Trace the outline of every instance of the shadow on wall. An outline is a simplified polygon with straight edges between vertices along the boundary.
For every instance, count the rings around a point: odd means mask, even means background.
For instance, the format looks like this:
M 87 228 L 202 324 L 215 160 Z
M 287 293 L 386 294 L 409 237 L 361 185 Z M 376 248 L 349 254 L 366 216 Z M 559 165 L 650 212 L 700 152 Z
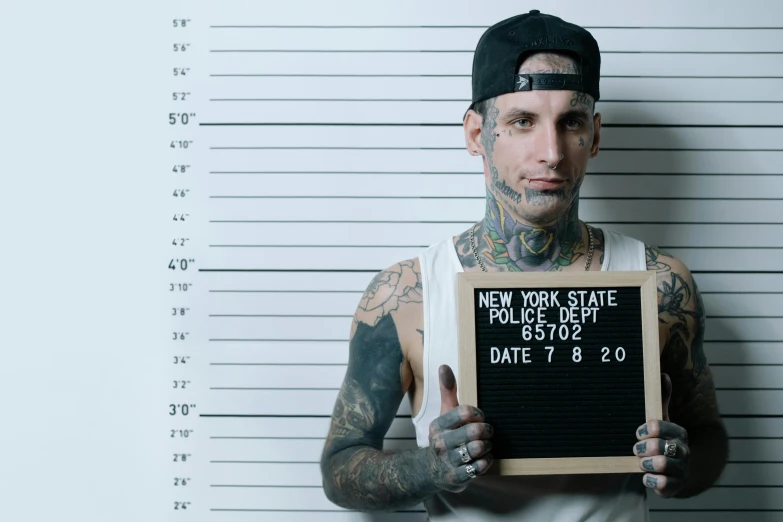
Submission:
M 651 494 L 650 506 L 653 511 L 651 521 L 666 520 L 669 514 L 657 510 L 686 509 L 773 509 L 777 507 L 777 490 L 769 487 L 758 488 L 750 496 L 746 488 L 725 488 L 720 486 L 756 485 L 767 486 L 780 482 L 769 472 L 764 473 L 761 469 L 769 458 L 769 450 L 758 443 L 765 441 L 741 440 L 737 449 L 740 454 L 733 458 L 734 451 L 730 452 L 729 463 L 717 485 L 695 498 L 684 500 L 662 500 Z M 731 322 L 708 318 L 742 315 L 736 308 L 721 307 L 706 310 L 708 321 L 705 335 L 706 355 L 710 362 L 710 347 L 715 347 L 714 353 L 728 353 L 727 348 L 732 348 L 730 362 L 734 367 L 721 367 L 718 373 L 732 376 L 724 382 L 715 376 L 719 407 L 722 414 L 742 415 L 753 414 L 764 410 L 764 406 L 747 400 L 748 391 L 723 391 L 722 388 L 752 387 L 753 371 L 747 371 L 749 345 L 744 343 L 742 331 L 732 327 Z M 697 164 L 684 165 L 680 155 L 657 152 L 654 169 L 647 163 L 640 168 L 640 164 L 649 160 L 632 150 L 598 162 L 601 154 L 591 164 L 590 171 L 627 175 L 632 179 L 634 175 L 665 174 L 656 188 L 656 197 L 675 198 L 693 191 L 692 187 L 685 188 L 677 175 L 706 174 Z M 659 224 L 664 221 L 676 223 L 690 221 L 693 216 L 679 216 L 671 212 L 676 208 L 661 200 L 662 212 L 668 212 L 654 224 L 636 228 L 637 232 L 633 237 L 651 246 L 676 244 L 678 224 Z M 698 148 L 682 140 L 671 127 L 651 127 L 643 130 L 649 138 L 634 144 L 634 148 Z M 658 114 L 647 111 L 640 105 L 621 104 L 621 109 L 633 112 L 614 119 L 611 111 L 602 111 L 604 125 L 616 119 L 627 121 L 642 121 L 653 125 L 667 124 Z M 592 176 L 588 173 L 594 194 L 615 193 L 617 176 Z M 751 436 L 758 431 L 749 426 L 751 419 L 735 419 L 728 425 L 730 438 L 733 424 L 738 436 Z M 611 137 L 620 135 L 624 128 L 611 128 L 602 138 L 602 147 L 613 148 L 626 147 L 628 142 L 625 135 L 622 144 Z M 627 216 L 612 211 L 611 206 L 617 201 L 605 200 L 609 207 L 600 213 L 608 223 L 627 221 Z M 688 264 L 689 251 L 686 244 L 676 256 Z M 606 228 L 623 232 L 622 228 L 609 224 Z M 699 284 L 699 275 L 695 274 L 694 278 Z M 719 359 L 725 365 L 726 357 Z M 743 463 L 732 464 L 732 460 Z

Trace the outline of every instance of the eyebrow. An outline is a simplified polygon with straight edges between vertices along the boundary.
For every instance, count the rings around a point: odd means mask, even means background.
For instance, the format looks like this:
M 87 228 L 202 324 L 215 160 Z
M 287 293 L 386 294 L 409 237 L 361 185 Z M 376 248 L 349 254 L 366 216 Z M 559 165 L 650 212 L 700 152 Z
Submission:
M 512 108 L 505 113 L 503 117 L 506 120 L 510 120 L 520 118 L 529 118 L 533 119 L 539 116 L 537 113 L 519 108 Z M 588 119 L 592 117 L 590 114 L 584 110 L 578 109 L 571 109 L 559 115 L 559 119 L 580 117 Z

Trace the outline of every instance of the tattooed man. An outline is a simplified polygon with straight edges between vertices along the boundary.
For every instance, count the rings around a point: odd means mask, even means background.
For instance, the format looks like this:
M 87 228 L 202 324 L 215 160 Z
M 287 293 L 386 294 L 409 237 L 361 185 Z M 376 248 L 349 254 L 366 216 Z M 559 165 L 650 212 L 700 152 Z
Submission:
M 533 10 L 490 27 L 478 42 L 473 64 L 473 102 L 463 121 L 467 151 L 483 158 L 487 206 L 482 220 L 461 234 L 432 245 L 417 257 L 389 267 L 372 279 L 357 308 L 351 332 L 349 364 L 335 407 L 321 462 L 324 489 L 329 500 L 342 507 L 363 511 L 402 511 L 423 502 L 432 521 L 647 521 L 646 491 L 665 497 L 689 498 L 709 488 L 723 472 L 729 446 L 716 401 L 713 380 L 703 350 L 705 313 L 698 287 L 687 267 L 668 253 L 616 232 L 592 227 L 579 220 L 579 195 L 589 159 L 598 155 L 602 116 L 596 112 L 600 59 L 597 44 L 587 30 Z M 642 473 L 520 477 L 485 474 L 492 463 L 492 427 L 475 405 L 457 404 L 457 385 L 452 367 L 457 364 L 456 274 L 462 270 L 492 272 L 647 270 L 657 272 L 660 346 L 664 408 L 663 419 L 651 419 L 636 430 L 637 443 L 627 453 L 637 456 Z M 419 448 L 401 451 L 383 450 L 383 440 L 407 392 Z

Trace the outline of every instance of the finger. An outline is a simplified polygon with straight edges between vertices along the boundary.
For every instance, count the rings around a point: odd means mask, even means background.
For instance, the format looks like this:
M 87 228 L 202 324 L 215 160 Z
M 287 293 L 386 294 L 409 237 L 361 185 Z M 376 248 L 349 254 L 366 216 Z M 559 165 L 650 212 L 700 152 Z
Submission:
M 468 405 L 460 405 L 435 419 L 438 428 L 442 430 L 454 429 L 469 423 L 483 422 L 485 420 L 483 412 L 478 408 Z
M 667 441 L 666 439 L 647 439 L 647 440 L 639 442 L 634 445 L 633 452 L 636 456 L 644 457 L 660 455 L 665 456 L 666 454 L 665 450 Z M 686 442 L 678 439 L 674 439 L 670 442 L 674 442 L 676 446 L 676 454 L 671 456 L 679 460 L 685 460 L 689 455 L 690 450 Z
M 477 440 L 467 443 L 464 447 L 468 456 L 468 460 L 463 460 L 462 455 L 460 451 L 464 446 L 458 446 L 455 448 L 449 450 L 449 459 L 456 468 L 477 459 L 488 453 L 492 447 L 491 441 L 487 440 Z
M 660 455 L 665 455 L 665 446 L 666 440 L 654 438 L 656 439 L 649 439 L 639 442 L 634 445 L 633 452 L 636 456 L 642 457 L 646 457 Z
M 671 398 L 672 394 L 672 383 L 670 378 L 667 373 L 662 373 L 661 376 L 662 398 L 662 412 L 663 410 L 662 418 L 665 422 L 670 420 L 668 411 Z
M 492 448 L 492 443 L 488 440 L 478 440 L 469 442 L 465 447 L 471 460 L 475 460 L 490 452 Z M 448 451 L 450 451 L 450 460 L 455 467 L 467 464 L 462 459 L 460 452 L 460 446 Z
M 687 431 L 679 425 L 668 421 L 660 420 L 651 420 L 638 428 L 637 433 L 638 440 L 643 440 L 653 438 L 673 439 L 677 438 L 686 441 L 688 440 Z
M 455 448 L 462 444 L 466 444 L 473 440 L 486 440 L 491 438 L 493 431 L 491 425 L 484 423 L 471 423 L 457 429 L 446 432 L 443 437 L 446 448 Z
M 457 468 L 457 479 L 462 482 L 466 482 L 472 479 L 467 472 L 467 465 L 472 465 L 476 475 L 481 475 L 487 472 L 493 462 L 493 458 L 491 454 L 487 454 L 483 458 Z
M 651 457 L 640 459 L 640 469 L 653 473 L 664 475 L 668 477 L 675 477 L 680 478 L 684 476 L 685 466 L 685 461 L 680 459 L 676 459 L 660 455 Z
M 653 491 L 661 497 L 668 498 L 672 496 L 682 489 L 683 481 L 678 478 L 648 473 L 648 474 L 643 475 L 642 480 L 645 486 Z
M 439 376 L 441 400 L 441 405 L 440 416 L 451 410 L 459 405 L 457 397 L 457 385 L 455 377 L 451 368 L 447 365 L 441 365 L 439 368 Z

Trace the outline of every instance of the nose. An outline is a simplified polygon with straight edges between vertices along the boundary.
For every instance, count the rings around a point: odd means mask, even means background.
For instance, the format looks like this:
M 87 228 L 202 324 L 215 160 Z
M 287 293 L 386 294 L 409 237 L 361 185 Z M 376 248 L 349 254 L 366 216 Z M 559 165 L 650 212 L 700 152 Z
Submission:
M 556 124 L 551 126 L 539 127 L 538 140 L 536 144 L 536 149 L 539 156 L 539 163 L 549 168 L 556 168 L 560 162 L 564 157 L 561 144 L 560 136 Z

